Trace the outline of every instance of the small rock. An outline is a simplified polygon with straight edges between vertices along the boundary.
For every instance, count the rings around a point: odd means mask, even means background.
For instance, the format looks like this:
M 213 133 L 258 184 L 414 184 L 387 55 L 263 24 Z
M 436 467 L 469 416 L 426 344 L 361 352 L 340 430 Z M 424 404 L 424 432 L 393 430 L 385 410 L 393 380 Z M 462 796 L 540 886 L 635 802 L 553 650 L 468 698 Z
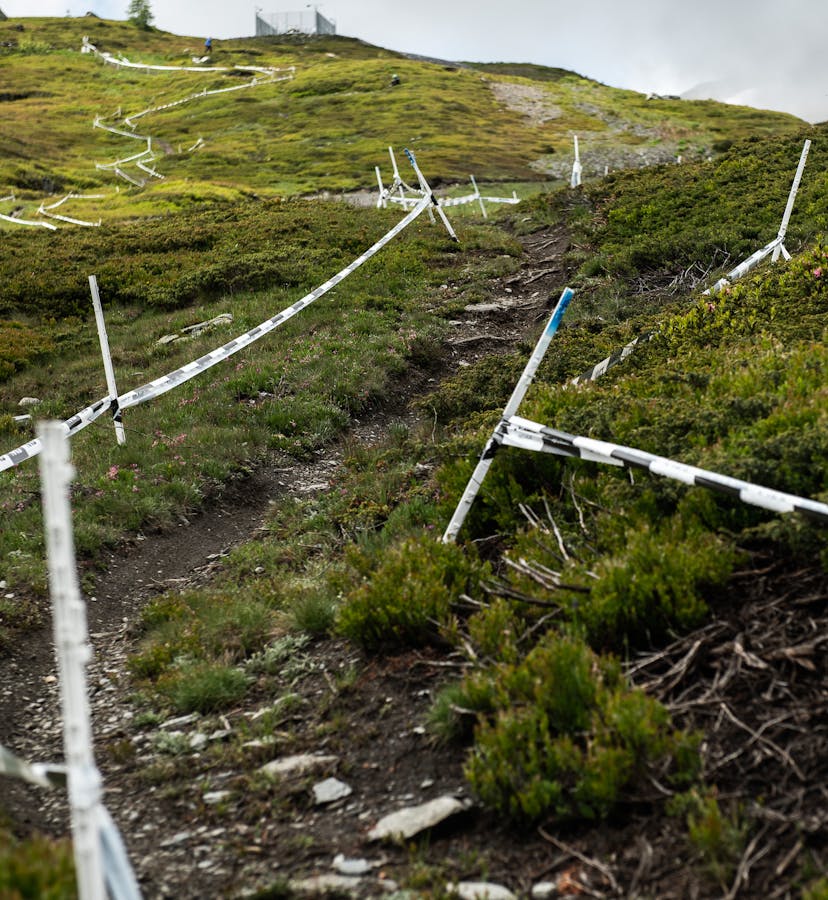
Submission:
M 296 775 L 301 775 L 335 765 L 338 761 L 338 757 L 329 755 L 315 754 L 298 754 L 274 760 L 262 766 L 259 771 L 274 777 Z
M 290 881 L 288 886 L 293 892 L 311 895 L 316 895 L 356 890 L 360 884 L 360 878 L 334 874 L 323 874 L 304 879 Z
M 192 750 L 197 751 L 203 750 L 206 746 L 209 740 L 207 735 L 201 732 L 196 732 L 189 737 L 189 745 Z
M 41 403 L 40 399 L 34 397 L 24 396 L 18 402 L 18 406 L 23 407 L 29 407 L 37 405 Z
M 413 807 L 404 808 L 382 818 L 368 834 L 368 840 L 399 839 L 408 839 L 458 813 L 467 810 L 471 805 L 470 801 L 458 799 L 452 796 L 442 796 L 426 803 Z
M 182 726 L 188 725 L 193 723 L 199 719 L 199 713 L 192 713 L 187 715 L 182 716 L 167 720 L 159 725 L 160 728 L 165 730 L 172 729 L 176 729 Z
M 313 785 L 314 803 L 317 805 L 327 804 L 346 797 L 352 793 L 352 788 L 343 782 L 335 778 L 331 777 Z
M 355 876 L 359 876 L 364 875 L 370 872 L 372 868 L 372 864 L 364 859 L 348 859 L 342 854 L 338 854 L 333 861 L 334 868 L 342 875 Z
M 190 839 L 193 836 L 191 831 L 181 831 L 160 844 L 160 848 L 165 848 L 178 845 Z
M 219 803 L 231 796 L 231 792 L 227 790 L 220 790 L 205 793 L 202 798 L 204 802 L 209 805 L 214 805 Z
M 245 749 L 262 749 L 267 746 L 271 746 L 277 742 L 275 736 L 266 736 L 261 739 L 253 739 L 245 742 L 241 745 Z
M 546 882 L 540 882 L 534 885 L 531 890 L 531 897 L 535 900 L 548 900 L 557 896 L 557 886 L 555 882 L 544 881 Z
M 504 887 L 493 883 L 483 882 L 461 882 L 447 885 L 447 891 L 451 894 L 455 894 L 464 900 L 516 900 L 515 895 Z

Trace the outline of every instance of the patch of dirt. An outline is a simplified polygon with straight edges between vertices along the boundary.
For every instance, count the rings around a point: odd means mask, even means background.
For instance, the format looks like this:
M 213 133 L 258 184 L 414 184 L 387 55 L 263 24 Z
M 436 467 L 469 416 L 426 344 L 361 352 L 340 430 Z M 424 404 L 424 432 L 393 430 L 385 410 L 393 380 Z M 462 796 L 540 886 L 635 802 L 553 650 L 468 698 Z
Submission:
M 555 104 L 550 100 L 549 95 L 543 88 L 538 86 L 496 81 L 490 81 L 489 85 L 497 100 L 511 110 L 515 111 L 526 117 L 534 125 L 542 125 L 547 122 L 560 118 L 563 113 L 560 107 Z

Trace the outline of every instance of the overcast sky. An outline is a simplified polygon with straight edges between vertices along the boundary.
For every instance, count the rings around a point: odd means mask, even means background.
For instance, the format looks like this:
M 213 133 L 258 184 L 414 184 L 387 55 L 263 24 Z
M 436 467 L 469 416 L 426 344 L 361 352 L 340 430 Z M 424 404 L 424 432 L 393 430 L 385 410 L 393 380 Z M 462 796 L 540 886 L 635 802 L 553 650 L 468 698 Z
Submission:
M 317 5 L 323 14 L 336 21 L 338 32 L 396 50 L 455 60 L 531 62 L 568 68 L 614 86 L 661 93 L 682 93 L 703 84 L 702 96 L 787 111 L 813 122 L 828 120 L 828 19 L 824 0 L 542 0 L 359 0 L 328 0 Z M 282 0 L 149 0 L 157 27 L 179 34 L 218 38 L 253 35 L 255 9 L 266 14 L 304 9 L 306 3 Z M 0 0 L 0 7 L 10 16 L 83 14 L 90 10 L 107 18 L 125 18 L 129 0 Z

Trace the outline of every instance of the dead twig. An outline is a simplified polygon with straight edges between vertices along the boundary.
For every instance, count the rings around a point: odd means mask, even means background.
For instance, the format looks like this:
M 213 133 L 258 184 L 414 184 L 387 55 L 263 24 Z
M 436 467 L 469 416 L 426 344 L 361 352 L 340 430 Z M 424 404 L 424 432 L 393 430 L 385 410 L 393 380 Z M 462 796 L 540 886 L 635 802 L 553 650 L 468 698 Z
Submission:
M 589 867 L 594 869 L 602 874 L 609 883 L 612 890 L 615 894 L 620 894 L 619 885 L 608 867 L 593 858 L 589 857 L 545 831 L 543 827 L 539 825 L 538 832 L 543 839 L 552 844 L 560 850 L 567 853 Z
M 806 780 L 804 775 L 799 767 L 792 758 L 788 752 L 773 741 L 765 737 L 737 718 L 725 703 L 721 701 L 720 708 L 731 721 L 731 722 L 744 730 L 752 736 L 754 740 L 760 742 L 779 756 L 795 773 L 800 780 L 804 782 Z
M 740 861 L 733 884 L 722 900 L 734 900 L 744 882 L 746 883 L 749 875 L 750 867 L 769 852 L 771 848 L 771 843 L 766 844 L 758 853 L 754 854 L 754 851 L 759 841 L 764 835 L 767 829 L 767 825 L 754 837 L 748 845 Z
M 567 486 L 574 506 L 578 515 L 579 522 L 581 529 L 585 535 L 588 535 L 588 531 L 586 526 L 582 508 L 578 503 L 576 493 L 574 489 L 574 472 L 570 472 L 570 476 Z
M 547 517 L 552 527 L 557 542 L 565 561 L 572 559 L 566 548 L 564 542 L 562 535 L 551 513 L 546 497 L 544 497 L 543 500 Z

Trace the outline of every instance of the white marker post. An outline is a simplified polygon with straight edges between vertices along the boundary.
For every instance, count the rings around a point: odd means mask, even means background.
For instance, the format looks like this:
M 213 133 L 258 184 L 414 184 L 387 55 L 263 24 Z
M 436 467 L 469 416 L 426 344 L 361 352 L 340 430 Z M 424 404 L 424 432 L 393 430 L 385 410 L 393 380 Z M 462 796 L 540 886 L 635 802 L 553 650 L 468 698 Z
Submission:
M 566 287 L 563 291 L 548 323 L 537 343 L 535 348 L 502 414 L 501 420 L 488 442 L 456 508 L 442 538 L 442 543 L 453 543 L 472 505 L 492 462 L 494 455 L 502 444 L 502 439 L 498 431 L 500 425 L 515 415 L 559 326 L 561 320 L 574 294 L 571 288 Z
M 483 218 L 487 220 L 487 213 L 480 192 L 473 175 L 470 175 L 470 179 L 475 193 L 475 198 L 478 200 Z
M 95 275 L 89 275 L 89 281 L 100 344 L 108 392 L 112 400 L 116 401 L 119 395 L 117 390 L 114 373 L 97 282 Z M 122 446 L 125 442 L 125 431 L 121 416 L 120 410 L 116 409 L 114 415 L 114 421 L 117 443 Z
M 579 155 L 579 149 L 578 136 L 573 134 L 574 142 L 574 151 L 575 155 L 571 177 L 571 187 L 574 188 L 581 185 L 581 178 L 582 168 Z
M 403 183 L 398 168 L 393 148 L 389 145 L 388 149 L 392 165 L 393 173 L 393 184 L 390 190 L 393 191 L 396 186 L 399 193 L 400 199 L 403 203 L 405 209 L 405 196 L 403 188 Z
M 784 240 L 792 211 L 806 162 L 811 142 L 808 138 L 804 143 L 796 173 L 791 187 L 788 200 L 781 225 L 777 237 L 778 244 L 774 249 L 772 257 L 772 262 L 776 262 L 781 254 L 788 261 L 791 257 L 784 245 Z
M 83 900 L 107 900 L 99 830 L 99 809 L 101 797 L 101 779 L 94 760 L 85 668 L 91 656 L 87 630 L 85 607 L 80 594 L 76 569 L 69 500 L 69 485 L 73 472 L 68 456 L 69 443 L 60 422 L 45 422 L 38 427 L 38 435 L 43 445 L 40 464 L 44 509 L 44 524 L 48 557 L 49 581 L 53 607 L 54 636 L 59 668 L 64 737 L 74 850 L 79 896 Z
M 377 208 L 387 208 L 387 204 L 385 198 L 385 192 L 379 167 L 375 165 L 375 172 L 379 189 L 379 196 L 376 204 Z
M 407 147 L 404 151 L 408 158 L 415 172 L 421 189 L 425 197 L 429 198 L 431 205 L 428 209 L 435 208 L 452 240 L 459 243 L 459 240 L 450 223 L 428 183 L 419 168 L 414 155 Z

